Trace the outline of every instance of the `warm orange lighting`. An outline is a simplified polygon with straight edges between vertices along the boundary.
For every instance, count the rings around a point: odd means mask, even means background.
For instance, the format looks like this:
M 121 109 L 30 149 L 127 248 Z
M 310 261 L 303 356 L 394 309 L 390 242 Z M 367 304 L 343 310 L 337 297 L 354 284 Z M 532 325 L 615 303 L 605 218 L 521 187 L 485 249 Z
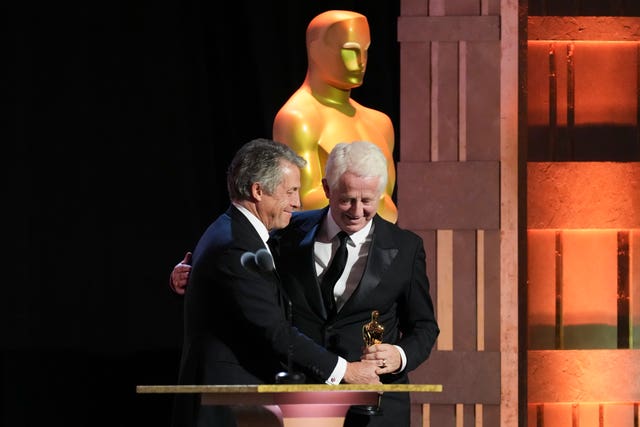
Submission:
M 528 163 L 528 268 L 529 344 L 531 349 L 610 348 L 637 348 L 640 324 L 640 248 L 640 163 L 588 162 Z M 620 258 L 620 232 L 628 234 L 625 258 Z M 619 295 L 621 285 L 626 291 L 626 295 Z
M 528 230 L 529 338 L 530 348 L 537 349 L 588 348 L 618 348 L 618 319 L 619 311 L 618 288 L 619 269 L 618 260 L 618 230 L 551 230 Z M 630 289 L 636 296 L 640 290 L 640 277 L 632 266 Z M 637 264 L 640 255 L 634 251 L 631 255 L 632 265 Z M 632 230 L 631 234 L 636 240 L 640 235 L 640 230 Z M 557 246 L 558 238 L 561 242 L 561 248 Z M 632 307 L 631 314 L 638 308 Z
M 615 348 L 615 327 L 617 323 L 617 230 L 566 230 L 563 234 L 563 314 L 563 322 L 565 327 L 581 325 L 605 325 L 612 328 L 612 343 Z
M 528 21 L 527 81 L 527 212 L 528 402 L 528 425 L 535 427 L 629 427 L 638 425 L 640 400 L 640 244 L 640 97 L 640 43 L 637 18 L 543 16 Z
M 571 350 L 555 351 L 528 351 L 528 401 L 533 404 L 540 403 L 583 402 L 617 403 L 638 401 L 636 397 L 640 396 L 640 352 L 636 350 Z M 634 424 L 619 424 L 621 427 Z
M 640 163 L 636 162 L 621 163 L 615 162 L 529 162 L 528 166 L 527 211 L 527 228 L 532 229 L 627 229 L 640 228 Z
M 567 126 L 567 87 L 568 79 L 567 52 L 572 48 L 575 83 L 575 126 L 600 124 L 637 126 L 637 86 L 638 46 L 637 42 L 615 42 L 563 41 L 543 40 L 528 42 L 528 124 L 534 126 L 547 125 L 549 114 L 549 51 L 555 52 L 558 101 L 558 126 Z

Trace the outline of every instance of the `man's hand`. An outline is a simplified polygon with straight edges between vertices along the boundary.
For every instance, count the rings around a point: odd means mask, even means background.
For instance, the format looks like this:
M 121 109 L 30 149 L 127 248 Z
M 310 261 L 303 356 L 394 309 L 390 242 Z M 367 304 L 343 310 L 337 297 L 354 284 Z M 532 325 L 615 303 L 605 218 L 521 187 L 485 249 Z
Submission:
M 170 275 L 170 288 L 176 293 L 180 295 L 184 295 L 188 281 L 189 276 L 191 268 L 191 265 L 190 265 L 192 253 L 187 251 L 183 260 L 176 265 L 174 267 Z
M 364 361 L 374 362 L 378 368 L 375 372 L 379 375 L 396 372 L 402 367 L 402 359 L 400 353 L 394 345 L 388 344 L 374 344 L 364 349 L 361 358 Z
M 359 362 L 348 362 L 346 372 L 343 379 L 346 383 L 357 384 L 382 384 L 376 372 L 378 366 L 375 361 L 365 360 Z

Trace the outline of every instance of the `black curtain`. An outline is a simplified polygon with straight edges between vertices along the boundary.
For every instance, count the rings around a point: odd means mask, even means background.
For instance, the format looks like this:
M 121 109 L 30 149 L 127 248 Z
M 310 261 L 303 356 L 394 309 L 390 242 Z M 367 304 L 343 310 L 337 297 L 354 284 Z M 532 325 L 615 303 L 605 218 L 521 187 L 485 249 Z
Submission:
M 368 69 L 363 86 L 353 91 L 353 97 L 363 104 L 384 111 L 392 117 L 398 139 L 399 53 L 395 34 L 400 1 L 300 1 L 264 2 L 237 0 L 226 2 L 86 2 L 76 5 L 53 2 L 17 2 L 3 7 L 3 26 L 8 29 L 3 97 L 10 106 L 4 131 L 3 227 L 4 257 L 3 289 L 0 293 L 0 426 L 168 426 L 171 397 L 134 394 L 136 384 L 175 384 L 182 336 L 182 300 L 168 289 L 168 276 L 173 266 L 191 249 L 210 221 L 227 208 L 225 169 L 235 150 L 250 139 L 270 136 L 274 113 L 303 81 L 306 68 L 304 30 L 313 16 L 328 9 L 356 10 L 368 16 L 372 37 Z

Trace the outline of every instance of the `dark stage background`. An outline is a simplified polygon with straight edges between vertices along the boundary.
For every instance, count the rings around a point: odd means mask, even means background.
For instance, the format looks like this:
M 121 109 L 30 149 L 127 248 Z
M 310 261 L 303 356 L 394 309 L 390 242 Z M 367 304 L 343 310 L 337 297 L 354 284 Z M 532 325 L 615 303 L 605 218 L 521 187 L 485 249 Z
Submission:
M 236 149 L 251 138 L 271 136 L 271 124 L 276 111 L 302 82 L 306 69 L 304 31 L 311 18 L 325 9 L 350 9 L 367 15 L 373 35 L 365 84 L 352 92 L 355 100 L 390 114 L 398 134 L 399 54 L 395 31 L 400 1 L 299 1 L 266 2 L 234 0 L 226 2 L 90 2 L 74 6 L 53 2 L 21 2 L 3 7 L 6 26 L 10 30 L 5 89 L 11 108 L 3 146 L 5 167 L 3 239 L 5 245 L 3 289 L 0 298 L 1 367 L 0 424 L 4 426 L 168 426 L 171 404 L 169 396 L 135 395 L 136 384 L 175 384 L 182 336 L 182 301 L 167 288 L 170 270 L 195 243 L 210 221 L 226 209 L 225 168 Z

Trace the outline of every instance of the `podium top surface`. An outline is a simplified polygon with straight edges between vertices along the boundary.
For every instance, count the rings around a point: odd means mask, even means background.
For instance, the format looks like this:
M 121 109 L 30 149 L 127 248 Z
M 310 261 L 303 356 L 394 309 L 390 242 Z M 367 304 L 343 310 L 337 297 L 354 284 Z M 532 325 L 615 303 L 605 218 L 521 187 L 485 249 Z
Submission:
M 137 393 L 255 393 L 315 392 L 356 391 L 383 392 L 441 392 L 443 388 L 441 384 L 381 384 L 377 385 L 371 384 L 342 384 L 336 385 L 314 384 L 262 384 L 260 385 L 139 385 L 135 388 Z

